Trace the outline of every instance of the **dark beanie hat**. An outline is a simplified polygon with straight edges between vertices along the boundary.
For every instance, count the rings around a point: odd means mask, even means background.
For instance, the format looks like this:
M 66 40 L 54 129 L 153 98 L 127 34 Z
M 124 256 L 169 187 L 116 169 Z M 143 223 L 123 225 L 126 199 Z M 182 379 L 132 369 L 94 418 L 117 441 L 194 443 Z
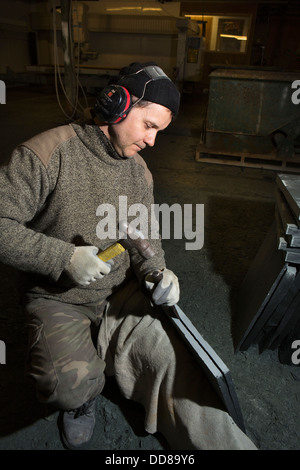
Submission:
M 171 110 L 172 114 L 176 116 L 179 110 L 180 98 L 180 94 L 174 83 L 170 79 L 155 62 L 148 62 L 144 63 L 133 63 L 128 66 L 123 68 L 120 72 L 119 78 L 117 78 L 116 84 L 123 86 L 133 95 L 144 100 L 159 104 L 166 107 Z

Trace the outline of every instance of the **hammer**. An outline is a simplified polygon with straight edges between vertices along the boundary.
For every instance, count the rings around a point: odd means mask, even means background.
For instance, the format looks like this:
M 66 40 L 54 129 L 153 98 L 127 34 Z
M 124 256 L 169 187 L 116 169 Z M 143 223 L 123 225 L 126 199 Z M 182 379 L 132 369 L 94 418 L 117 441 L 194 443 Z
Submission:
M 122 238 L 117 242 L 113 244 L 107 248 L 103 251 L 97 254 L 100 259 L 105 262 L 113 258 L 121 253 L 127 249 L 136 248 L 140 255 L 145 259 L 149 259 L 153 257 L 155 253 L 151 247 L 150 243 L 145 239 L 141 231 L 137 229 L 133 229 L 128 223 L 124 221 L 120 221 L 119 226 L 120 233 L 122 231 L 127 238 Z

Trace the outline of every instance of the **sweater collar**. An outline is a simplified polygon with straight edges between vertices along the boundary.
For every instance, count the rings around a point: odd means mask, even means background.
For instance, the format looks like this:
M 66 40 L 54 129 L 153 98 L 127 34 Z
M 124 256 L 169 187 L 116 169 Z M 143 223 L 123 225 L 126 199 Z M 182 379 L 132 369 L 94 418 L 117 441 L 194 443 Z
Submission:
M 111 143 L 107 137 L 99 127 L 91 120 L 87 122 L 79 122 L 71 124 L 78 137 L 87 148 L 95 155 L 102 160 L 109 164 L 117 163 L 128 159 L 124 158 L 118 154 Z

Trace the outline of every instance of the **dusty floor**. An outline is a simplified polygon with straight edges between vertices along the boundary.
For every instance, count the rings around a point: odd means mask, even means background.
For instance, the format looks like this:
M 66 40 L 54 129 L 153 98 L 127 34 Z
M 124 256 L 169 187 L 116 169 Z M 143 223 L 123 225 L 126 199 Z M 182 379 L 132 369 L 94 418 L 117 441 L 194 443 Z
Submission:
M 169 267 L 177 273 L 181 284 L 180 306 L 230 369 L 236 388 L 248 434 L 261 450 L 299 450 L 300 394 L 300 367 L 280 364 L 276 351 L 267 351 L 260 355 L 255 345 L 245 352 L 234 354 L 232 334 L 232 321 L 237 293 L 244 277 L 274 218 L 274 182 L 275 172 L 199 163 L 194 160 L 202 119 L 205 99 L 202 95 L 196 102 L 186 95 L 178 120 L 163 134 L 158 137 L 156 147 L 145 151 L 143 155 L 154 175 L 157 203 L 204 204 L 205 214 L 204 247 L 197 251 L 185 251 L 184 240 L 163 240 Z M 31 385 L 24 380 L 26 336 L 23 324 L 23 316 L 18 304 L 17 272 L 4 266 L 0 266 L 0 339 L 6 343 L 7 363 L 0 366 L 0 449 L 56 450 L 63 449 L 58 430 L 58 412 L 38 405 Z M 165 449 L 166 444 L 161 436 L 147 435 L 143 430 L 143 411 L 138 405 L 127 401 L 120 396 L 114 382 L 110 380 L 99 398 L 97 408 L 97 423 L 90 449 L 118 450 Z M 7 104 L 1 107 L 1 161 L 5 161 L 13 147 L 32 135 L 64 121 L 53 94 L 39 93 L 35 89 L 14 88 L 7 91 Z

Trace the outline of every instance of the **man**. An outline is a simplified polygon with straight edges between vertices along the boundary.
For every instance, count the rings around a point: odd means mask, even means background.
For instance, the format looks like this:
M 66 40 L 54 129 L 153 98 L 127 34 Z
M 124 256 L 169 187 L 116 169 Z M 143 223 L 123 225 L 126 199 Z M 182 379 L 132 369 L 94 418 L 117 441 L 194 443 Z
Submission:
M 128 207 L 145 206 L 149 215 L 153 199 L 152 176 L 138 152 L 147 146 L 153 146 L 158 132 L 166 128 L 178 111 L 180 96 L 172 81 L 153 63 L 142 64 L 134 63 L 124 69 L 114 83 L 102 91 L 88 122 L 71 124 L 52 129 L 34 137 L 16 148 L 9 163 L 0 173 L 0 260 L 26 272 L 25 299 L 29 336 L 27 375 L 35 382 L 38 399 L 63 411 L 63 441 L 68 448 L 81 448 L 91 440 L 95 423 L 95 400 L 104 387 L 105 375 L 114 375 L 124 397 L 139 401 L 145 408 L 145 428 L 149 433 L 162 432 L 172 449 L 255 449 L 254 445 L 240 430 L 225 411 L 197 363 L 158 306 L 176 304 L 179 298 L 179 288 L 177 276 L 166 267 L 160 240 L 155 237 L 150 241 L 155 256 L 144 260 L 136 249 L 122 252 L 112 263 L 101 261 L 97 254 L 116 241 L 99 236 L 98 224 L 104 216 L 103 207 L 114 208 L 116 221 L 120 219 L 120 196 L 126 197 Z M 162 273 L 162 280 L 156 285 L 151 274 L 158 270 Z

